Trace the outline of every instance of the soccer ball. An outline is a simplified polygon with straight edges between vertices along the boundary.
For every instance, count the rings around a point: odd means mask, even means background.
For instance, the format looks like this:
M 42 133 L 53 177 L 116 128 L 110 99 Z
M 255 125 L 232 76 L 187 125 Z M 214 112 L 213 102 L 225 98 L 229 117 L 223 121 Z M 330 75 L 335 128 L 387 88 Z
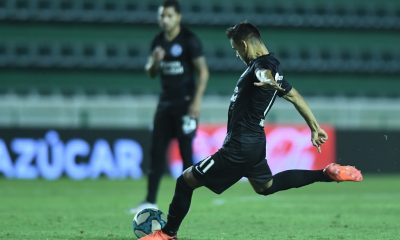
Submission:
M 159 230 L 164 227 L 167 221 L 166 219 L 166 215 L 161 211 L 157 209 L 153 208 L 147 208 L 138 212 L 135 216 L 133 220 L 132 226 L 133 228 L 133 232 L 137 238 L 140 238 L 150 234 L 157 230 Z

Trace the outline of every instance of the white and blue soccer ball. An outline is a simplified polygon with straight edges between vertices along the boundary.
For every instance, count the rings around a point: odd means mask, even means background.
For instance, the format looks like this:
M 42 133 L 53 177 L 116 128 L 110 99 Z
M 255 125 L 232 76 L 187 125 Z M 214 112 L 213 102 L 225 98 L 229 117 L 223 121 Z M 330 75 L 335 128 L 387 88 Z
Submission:
M 139 238 L 143 237 L 163 228 L 165 225 L 167 221 L 166 215 L 161 211 L 157 209 L 153 208 L 147 208 L 138 212 L 134 217 L 132 225 L 133 229 L 133 232 L 136 237 Z

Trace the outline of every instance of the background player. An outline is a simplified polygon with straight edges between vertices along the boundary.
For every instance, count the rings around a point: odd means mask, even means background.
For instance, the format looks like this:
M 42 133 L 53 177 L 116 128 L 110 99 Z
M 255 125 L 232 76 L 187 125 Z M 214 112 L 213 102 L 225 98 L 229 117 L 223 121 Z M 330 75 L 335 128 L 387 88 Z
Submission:
M 141 239 L 148 240 L 176 239 L 177 232 L 182 221 L 190 207 L 193 190 L 201 186 L 205 186 L 216 193 L 220 194 L 243 177 L 247 177 L 255 191 L 259 194 L 266 195 L 291 188 L 304 186 L 314 182 L 345 181 L 362 181 L 361 171 L 349 166 L 342 166 L 332 163 L 322 170 L 290 170 L 281 172 L 273 176 L 265 159 L 266 146 L 264 128 L 264 120 L 277 95 L 291 102 L 303 117 L 310 128 L 312 144 L 320 150 L 320 146 L 326 141 L 328 137 L 324 130 L 320 127 L 309 107 L 301 96 L 283 77 L 279 71 L 279 62 L 268 50 L 262 40 L 258 29 L 250 23 L 241 23 L 227 30 L 227 35 L 238 57 L 242 59 L 248 67 L 240 77 L 231 100 L 228 113 L 228 132 L 223 147 L 213 155 L 205 159 L 194 166 L 187 169 L 177 181 L 174 197 L 170 205 L 167 224 L 163 229 Z
M 144 201 L 137 207 L 130 210 L 131 214 L 137 212 L 144 208 L 152 207 L 157 208 L 156 203 L 156 199 L 160 181 L 166 165 L 166 157 L 167 149 L 172 138 L 177 137 L 180 151 L 183 161 L 184 170 L 193 164 L 192 157 L 192 141 L 196 132 L 201 103 L 208 79 L 209 74 L 201 43 L 195 34 L 181 25 L 181 14 L 179 2 L 172 0 L 167 0 L 159 7 L 158 16 L 159 24 L 162 30 L 159 34 L 156 35 L 151 44 L 151 54 L 148 59 L 145 69 L 151 78 L 160 74 L 162 89 L 154 119 L 154 127 L 152 135 L 150 170 L 148 177 L 148 182 L 147 195 Z

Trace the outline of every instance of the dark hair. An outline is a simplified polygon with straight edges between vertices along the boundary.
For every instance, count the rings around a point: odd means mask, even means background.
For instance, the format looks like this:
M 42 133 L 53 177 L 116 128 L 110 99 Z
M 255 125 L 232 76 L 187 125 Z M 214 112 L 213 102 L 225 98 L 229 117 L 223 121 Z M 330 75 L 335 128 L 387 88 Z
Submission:
M 165 0 L 162 5 L 164 8 L 169 7 L 173 7 L 177 13 L 181 13 L 181 10 L 179 2 L 176 0 Z
M 226 30 L 226 34 L 228 38 L 234 40 L 232 41 L 238 42 L 243 40 L 254 39 L 261 40 L 261 35 L 257 27 L 254 25 L 250 23 L 246 22 L 242 22 L 232 27 L 230 27 Z

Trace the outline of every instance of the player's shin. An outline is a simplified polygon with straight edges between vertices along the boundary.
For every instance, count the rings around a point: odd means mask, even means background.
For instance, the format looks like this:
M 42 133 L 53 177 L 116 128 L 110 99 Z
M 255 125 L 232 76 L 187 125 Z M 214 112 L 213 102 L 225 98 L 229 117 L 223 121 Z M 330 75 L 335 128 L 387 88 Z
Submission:
M 174 196 L 169 208 L 168 219 L 166 226 L 161 230 L 171 236 L 175 236 L 184 218 L 188 212 L 190 207 L 192 198 L 193 190 L 186 182 L 181 175 L 177 180 Z
M 279 173 L 273 176 L 273 183 L 270 188 L 263 192 L 262 195 L 267 195 L 272 194 L 276 192 L 286 190 L 292 188 L 297 188 L 311 184 L 315 182 L 328 182 L 333 181 L 324 174 L 322 170 L 288 170 Z

